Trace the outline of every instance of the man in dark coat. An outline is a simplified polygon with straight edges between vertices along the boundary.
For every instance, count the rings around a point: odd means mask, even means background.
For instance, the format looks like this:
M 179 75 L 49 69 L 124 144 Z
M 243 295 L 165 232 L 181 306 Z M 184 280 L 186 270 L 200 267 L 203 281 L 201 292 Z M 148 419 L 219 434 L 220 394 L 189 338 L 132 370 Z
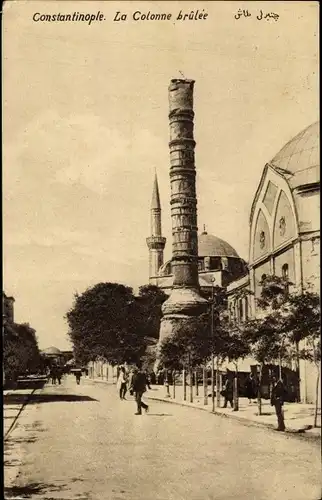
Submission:
M 253 398 L 254 399 L 256 396 L 256 383 L 254 379 L 254 377 L 252 373 L 250 373 L 247 378 L 245 383 L 246 395 L 246 396 L 249 400 L 249 404 L 251 404 Z
M 283 411 L 283 407 L 285 395 L 285 388 L 282 379 L 277 380 L 276 377 L 273 377 L 272 382 L 271 401 L 271 405 L 275 407 L 275 410 L 278 422 L 278 426 L 277 431 L 285 431 L 285 427 Z
M 132 380 L 132 389 L 135 396 L 136 401 L 137 405 L 137 411 L 134 415 L 141 415 L 142 413 L 142 407 L 147 413 L 149 408 L 142 400 L 143 393 L 146 392 L 147 381 L 145 373 L 138 367 L 138 368 L 134 373 Z
M 222 391 L 221 393 L 224 397 L 224 403 L 223 408 L 226 408 L 229 401 L 231 408 L 233 408 L 233 379 L 231 373 L 227 371 L 227 378 Z

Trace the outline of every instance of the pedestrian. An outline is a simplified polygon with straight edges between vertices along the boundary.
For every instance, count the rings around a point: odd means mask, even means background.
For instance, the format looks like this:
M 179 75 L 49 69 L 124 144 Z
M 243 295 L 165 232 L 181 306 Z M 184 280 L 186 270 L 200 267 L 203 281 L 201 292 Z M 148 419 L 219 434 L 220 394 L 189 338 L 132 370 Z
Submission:
M 58 384 L 61 385 L 62 375 L 62 371 L 60 367 L 57 367 L 57 376 Z
M 137 411 L 135 415 L 142 415 L 142 407 L 147 414 L 149 407 L 142 400 L 143 395 L 146 390 L 147 382 L 145 373 L 142 371 L 140 366 L 138 365 L 136 370 L 133 375 L 132 384 L 132 388 L 135 398 L 137 405 Z
M 81 370 L 78 370 L 76 371 L 75 372 L 76 382 L 78 386 L 80 384 L 81 376 L 82 375 Z
M 50 375 L 52 381 L 52 385 L 56 385 L 57 374 L 56 367 L 54 366 L 51 368 Z
M 255 382 L 254 377 L 252 371 L 248 376 L 246 380 L 245 386 L 246 392 L 246 396 L 249 400 L 249 404 L 251 404 L 253 399 L 255 398 Z
M 271 406 L 275 406 L 276 417 L 277 415 L 278 426 L 277 431 L 285 431 L 284 415 L 283 408 L 284 401 L 285 395 L 285 387 L 281 379 L 277 380 L 277 379 L 274 375 L 272 379 L 271 402 Z
M 119 391 L 119 395 L 121 400 L 125 400 L 126 399 L 125 397 L 127 390 L 127 375 L 124 366 L 121 366 L 117 383 L 117 388 Z
M 151 389 L 150 382 L 151 384 L 150 377 L 148 371 L 145 372 L 146 378 L 146 383 L 149 390 Z
M 221 393 L 224 397 L 224 403 L 223 408 L 226 408 L 229 401 L 231 408 L 233 408 L 233 381 L 231 376 L 229 375 L 231 374 L 227 374 L 227 378 L 223 389 Z
M 133 396 L 133 379 L 135 371 L 135 368 L 132 367 L 129 372 L 128 375 L 128 390 L 131 396 Z

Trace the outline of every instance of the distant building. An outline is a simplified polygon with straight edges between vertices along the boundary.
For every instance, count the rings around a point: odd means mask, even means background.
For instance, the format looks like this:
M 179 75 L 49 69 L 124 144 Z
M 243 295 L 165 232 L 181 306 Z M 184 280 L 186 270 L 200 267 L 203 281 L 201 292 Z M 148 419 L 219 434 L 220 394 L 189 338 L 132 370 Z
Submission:
M 14 304 L 15 300 L 12 296 L 7 296 L 3 290 L 3 312 L 2 310 L 3 318 L 4 322 L 7 322 L 13 324 L 14 322 Z
M 50 361 L 59 364 L 63 364 L 64 362 L 64 356 L 62 352 L 57 348 L 53 346 L 51 346 L 41 351 L 41 354 Z

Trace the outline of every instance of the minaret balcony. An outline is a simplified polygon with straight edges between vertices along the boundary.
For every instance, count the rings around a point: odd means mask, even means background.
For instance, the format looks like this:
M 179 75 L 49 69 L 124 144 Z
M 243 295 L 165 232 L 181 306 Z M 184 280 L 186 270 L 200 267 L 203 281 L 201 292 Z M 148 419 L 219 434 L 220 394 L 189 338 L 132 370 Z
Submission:
M 166 238 L 161 236 L 151 236 L 146 239 L 147 245 L 149 249 L 159 250 L 163 250 L 165 246 L 166 242 Z

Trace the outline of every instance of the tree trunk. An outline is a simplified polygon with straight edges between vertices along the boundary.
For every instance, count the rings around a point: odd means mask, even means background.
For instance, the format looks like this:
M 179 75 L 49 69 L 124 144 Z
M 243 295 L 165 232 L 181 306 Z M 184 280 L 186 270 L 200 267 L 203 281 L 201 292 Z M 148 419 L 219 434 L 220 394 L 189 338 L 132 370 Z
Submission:
M 212 408 L 212 412 L 214 412 L 215 408 L 215 380 L 214 361 L 214 356 L 212 353 L 211 366 L 211 392 Z
M 194 373 L 195 379 L 195 391 L 196 391 L 195 393 L 197 397 L 199 394 L 198 379 L 198 370 L 196 369 Z
M 217 356 L 216 363 L 216 403 L 218 409 L 220 406 L 220 383 L 219 366 L 218 358 Z
M 208 389 L 207 372 L 206 367 L 203 367 L 203 382 L 204 400 L 204 405 L 207 405 L 208 403 Z
M 165 397 L 167 398 L 172 396 L 170 396 L 169 383 L 169 372 L 170 371 L 166 370 L 165 375 L 165 381 L 164 381 L 166 389 L 166 392 Z
M 299 344 L 300 343 L 296 342 L 296 402 L 299 403 L 300 403 L 300 372 L 299 365 L 300 363 L 299 358 L 300 360 L 299 351 Z
M 316 390 L 315 399 L 314 421 L 313 427 L 317 427 L 318 413 L 318 408 L 319 390 L 320 370 L 320 365 L 317 359 L 315 345 L 313 340 L 313 352 L 314 362 L 316 366 L 317 370 Z
M 233 382 L 233 409 L 234 411 L 238 411 L 239 409 L 238 388 L 238 369 L 236 365 L 236 369 L 235 376 Z
M 186 371 L 187 370 L 183 369 L 183 397 L 183 398 L 185 402 L 187 398 L 186 391 Z
M 175 369 L 172 374 L 173 382 L 173 399 L 175 399 L 176 388 L 175 377 L 176 374 Z
M 261 416 L 262 414 L 262 403 L 261 394 L 262 376 L 262 364 L 260 365 L 259 376 L 257 392 L 257 397 L 258 411 L 258 415 Z
M 189 367 L 189 381 L 190 397 L 190 402 L 193 403 L 193 373 L 191 367 Z

